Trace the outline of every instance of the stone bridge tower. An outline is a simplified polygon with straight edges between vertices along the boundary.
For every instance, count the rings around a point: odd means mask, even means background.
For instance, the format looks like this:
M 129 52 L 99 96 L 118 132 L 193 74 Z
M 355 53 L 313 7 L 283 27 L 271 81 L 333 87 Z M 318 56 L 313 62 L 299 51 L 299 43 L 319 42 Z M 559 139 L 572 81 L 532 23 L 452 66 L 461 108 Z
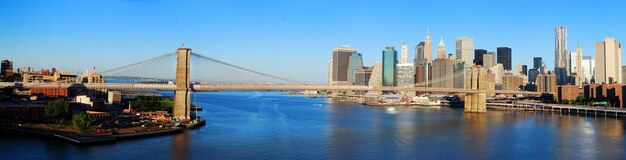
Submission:
M 190 62 L 191 48 L 178 48 L 176 52 L 177 56 L 176 74 L 176 78 L 175 82 L 176 86 L 175 92 L 174 101 L 173 113 L 174 117 L 182 119 L 190 119 L 190 114 L 191 114 L 190 110 L 191 106 L 190 102 L 190 94 L 191 90 L 190 81 Z
M 475 90 L 479 92 L 474 93 L 470 93 L 466 94 L 465 99 L 465 104 L 464 108 L 465 112 L 478 113 L 483 113 L 487 112 L 486 105 L 486 101 L 488 86 L 487 80 L 488 74 L 487 69 L 480 67 L 475 66 L 466 70 L 466 89 L 471 90 Z

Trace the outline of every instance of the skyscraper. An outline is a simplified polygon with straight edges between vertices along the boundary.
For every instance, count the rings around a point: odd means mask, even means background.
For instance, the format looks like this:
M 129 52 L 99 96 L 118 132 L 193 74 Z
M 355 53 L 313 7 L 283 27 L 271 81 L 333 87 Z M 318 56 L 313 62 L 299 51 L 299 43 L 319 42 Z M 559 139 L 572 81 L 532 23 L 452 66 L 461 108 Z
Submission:
M 542 65 L 543 61 L 542 63 L 542 58 L 540 57 L 534 57 L 533 60 L 533 68 L 536 69 L 540 69 Z
M 351 55 L 358 52 L 356 49 L 353 49 L 348 46 L 342 46 L 337 48 L 336 47 L 333 51 L 332 68 L 332 76 L 331 85 L 345 85 L 349 84 L 348 77 L 350 58 Z
M 582 67 L 584 75 L 584 83 L 591 83 L 593 79 L 595 70 L 595 60 L 590 56 L 583 56 L 582 63 Z
M 570 64 L 567 47 L 567 27 L 563 26 L 558 26 L 555 31 L 555 70 L 554 68 L 557 81 L 557 85 L 563 85 L 568 83 L 569 77 L 571 72 L 569 67 L 571 67 Z
M 394 48 L 393 46 L 387 46 L 383 52 L 382 53 L 382 57 L 383 61 L 382 66 L 382 80 L 383 86 L 395 86 L 396 84 L 396 72 L 397 56 L 397 52 Z
M 497 50 L 497 63 L 503 64 L 504 69 L 507 70 L 512 70 L 511 57 L 511 48 L 507 47 L 498 47 Z
M 355 75 L 357 70 L 363 68 L 362 55 L 361 53 L 352 53 L 350 56 L 349 66 L 348 71 L 348 81 L 350 85 L 354 85 L 356 81 Z
M 453 77 L 454 73 L 454 60 L 447 58 L 438 58 L 433 61 L 432 70 L 432 79 L 438 81 L 432 81 L 432 87 L 441 88 L 453 88 L 454 84 L 454 79 L 449 77 Z
M 427 62 L 432 64 L 433 59 L 432 54 L 433 49 L 432 48 L 432 41 L 428 30 L 426 37 L 425 36 L 424 49 L 424 54 L 423 59 L 424 57 L 427 61 Z
M 399 86 L 404 86 L 413 87 L 415 83 L 415 67 L 410 63 L 396 64 L 396 85 Z
M 443 39 L 442 37 L 438 46 L 437 53 L 437 58 L 446 58 L 446 50 L 445 45 L 443 41 Z
M 409 63 L 408 62 L 408 47 L 406 43 L 404 43 L 402 44 L 401 53 L 400 62 L 398 63 L 403 64 Z
M 578 87 L 582 87 L 582 85 L 584 81 L 584 70 L 582 64 L 582 49 L 580 46 L 580 44 L 577 44 L 577 46 L 575 54 L 575 65 L 571 65 L 574 66 L 575 66 L 575 74 L 576 72 L 575 82 Z
M 487 53 L 487 50 L 481 49 L 475 49 L 474 52 L 474 64 L 479 65 L 483 65 L 483 55 Z
M 414 65 L 416 66 L 424 64 L 424 63 L 428 63 L 428 61 L 425 57 L 425 44 L 424 42 L 420 42 L 415 48 L 415 52 Z
M 527 65 L 523 65 L 519 64 L 518 66 L 517 64 L 517 74 L 522 75 L 527 75 L 528 70 Z
M 495 57 L 495 53 L 493 52 L 488 52 L 485 54 L 483 54 L 483 64 L 484 68 L 487 68 L 488 69 L 492 67 L 496 64 Z
M 596 42 L 594 46 L 595 56 L 595 83 L 617 83 L 621 82 L 622 75 L 621 70 L 621 43 L 613 38 L 605 38 L 603 42 Z
M 457 58 L 461 60 L 463 62 L 465 62 L 465 67 L 470 67 L 473 65 L 474 53 L 473 39 L 472 38 L 460 36 L 461 37 L 457 37 L 456 42 L 456 54 Z

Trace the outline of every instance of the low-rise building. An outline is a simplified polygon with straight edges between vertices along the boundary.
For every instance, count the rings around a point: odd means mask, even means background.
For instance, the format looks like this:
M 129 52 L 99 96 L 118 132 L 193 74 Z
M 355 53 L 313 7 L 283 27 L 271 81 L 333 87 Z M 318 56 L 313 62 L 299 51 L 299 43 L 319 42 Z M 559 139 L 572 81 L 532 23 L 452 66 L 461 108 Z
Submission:
M 579 90 L 578 86 L 574 85 L 560 85 L 562 86 L 558 86 L 557 98 L 559 102 L 561 102 L 565 100 L 576 100 L 579 95 Z

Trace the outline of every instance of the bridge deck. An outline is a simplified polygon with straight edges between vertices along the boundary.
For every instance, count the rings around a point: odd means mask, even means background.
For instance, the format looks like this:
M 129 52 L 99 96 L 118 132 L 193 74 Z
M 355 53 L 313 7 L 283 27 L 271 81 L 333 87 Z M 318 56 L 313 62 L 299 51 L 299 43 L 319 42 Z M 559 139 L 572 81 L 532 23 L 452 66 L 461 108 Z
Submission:
M 376 87 L 353 85 L 286 85 L 264 84 L 215 84 L 213 85 L 192 85 L 191 88 L 195 91 L 213 91 L 236 90 L 327 90 L 358 91 L 416 91 L 431 92 L 454 93 L 478 93 L 478 90 L 453 88 L 416 87 Z M 132 90 L 152 90 L 173 91 L 176 89 L 176 85 L 172 84 L 131 84 L 109 83 L 24 83 L 0 82 L 0 87 L 12 87 L 35 88 L 71 88 L 69 87 L 92 89 Z M 495 90 L 494 92 L 498 94 L 514 94 L 537 95 L 541 93 L 536 92 L 501 90 Z

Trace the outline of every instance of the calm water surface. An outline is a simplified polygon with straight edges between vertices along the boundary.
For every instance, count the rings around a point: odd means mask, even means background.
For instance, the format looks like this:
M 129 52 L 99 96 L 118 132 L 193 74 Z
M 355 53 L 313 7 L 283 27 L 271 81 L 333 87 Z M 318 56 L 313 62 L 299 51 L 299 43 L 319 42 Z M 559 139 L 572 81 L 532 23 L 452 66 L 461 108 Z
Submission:
M 525 112 L 490 111 L 486 114 L 466 114 L 460 109 L 440 108 L 398 108 L 394 110 L 342 103 L 334 103 L 326 99 L 314 99 L 297 96 L 291 96 L 278 92 L 215 92 L 213 93 L 194 93 L 197 97 L 194 101 L 204 107 L 204 111 L 198 113 L 207 120 L 207 125 L 199 129 L 179 134 L 141 139 L 130 140 L 92 146 L 79 146 L 58 140 L 5 134 L 0 136 L 0 159 L 626 159 L 626 145 L 623 120 Z

